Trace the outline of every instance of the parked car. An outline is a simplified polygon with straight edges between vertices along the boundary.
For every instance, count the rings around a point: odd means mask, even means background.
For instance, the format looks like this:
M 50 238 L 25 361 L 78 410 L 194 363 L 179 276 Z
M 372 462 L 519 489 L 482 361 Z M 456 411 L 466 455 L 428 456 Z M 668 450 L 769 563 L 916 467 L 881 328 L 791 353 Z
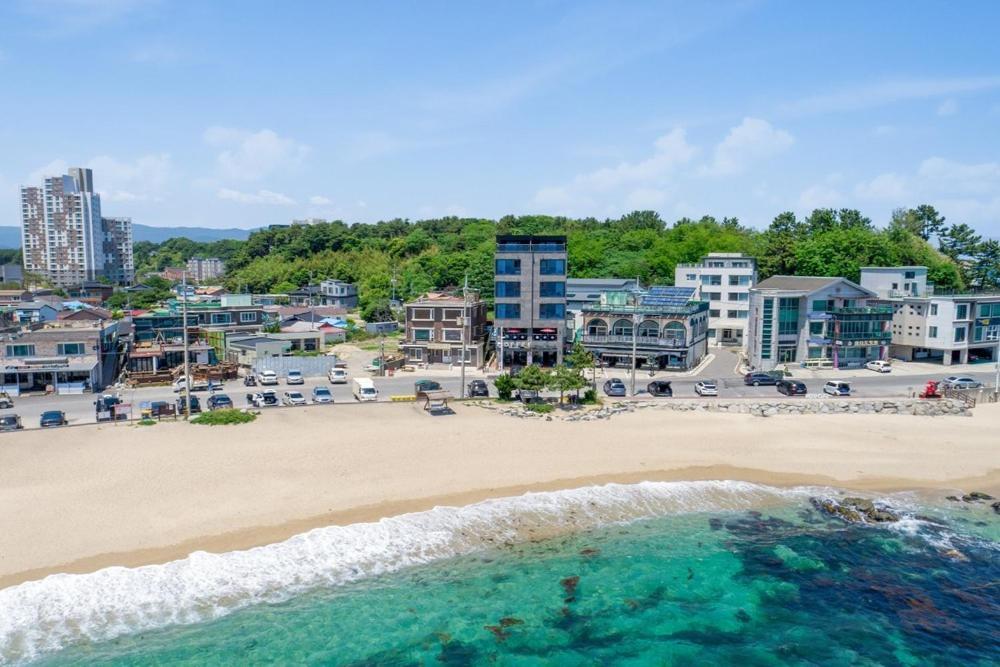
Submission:
M 806 386 L 802 381 L 789 380 L 785 379 L 777 382 L 776 385 L 777 391 L 788 396 L 801 395 L 807 395 L 807 390 Z
M 14 402 L 13 400 L 6 391 L 0 391 L 0 409 L 8 409 L 14 407 Z
M 295 390 L 284 392 L 282 403 L 289 406 L 295 406 L 306 405 L 307 402 L 305 396 L 300 391 Z
M 477 379 L 470 382 L 467 388 L 467 396 L 471 398 L 480 397 L 489 397 L 489 391 L 488 386 L 484 380 Z
M 40 427 L 45 428 L 63 426 L 69 423 L 68 422 L 63 411 L 53 410 L 55 411 L 47 411 L 42 413 L 40 419 Z
M 424 379 L 415 381 L 414 385 L 415 389 L 415 395 L 417 399 L 421 398 L 429 391 L 437 391 L 442 389 L 441 384 L 435 381 Z
M 763 372 L 752 372 L 746 374 L 744 377 L 744 384 L 750 386 L 775 385 L 778 383 L 778 379 L 774 376 Z
M 0 431 L 11 431 L 18 430 L 23 428 L 20 417 L 14 414 L 0 415 Z
M 328 372 L 328 379 L 331 384 L 346 384 L 349 379 L 347 371 L 341 368 L 331 368 Z
M 247 395 L 247 402 L 255 407 L 259 408 L 277 406 L 279 403 L 278 397 L 275 391 L 271 390 L 267 390 Z
M 647 386 L 647 391 L 650 395 L 655 396 L 672 397 L 673 395 L 672 389 L 670 381 L 657 380 L 649 383 Z
M 329 389 L 323 386 L 319 386 L 312 389 L 312 399 L 313 403 L 333 403 L 334 401 L 332 394 Z
M 953 389 L 974 389 L 983 387 L 982 383 L 968 376 L 950 376 L 942 381 L 942 386 Z
M 220 391 L 224 389 L 224 385 L 221 381 L 213 380 L 208 380 L 208 391 L 213 392 Z
M 233 408 L 234 404 L 228 395 L 224 394 L 213 394 L 207 401 L 207 406 L 209 410 L 228 409 Z
M 192 378 L 189 392 L 204 391 L 208 390 L 209 384 L 207 380 L 201 380 L 194 378 Z M 183 376 L 173 381 L 173 392 L 178 393 L 184 390 L 187 379 Z
M 378 401 L 378 392 L 372 380 L 368 378 L 355 378 L 353 382 L 353 387 L 352 391 L 354 398 L 358 401 L 365 402 Z
M 192 395 L 188 397 L 190 400 L 190 414 L 196 414 L 201 412 L 201 406 L 198 397 Z M 176 402 L 176 408 L 177 414 L 183 415 L 186 411 L 184 396 L 180 396 Z
M 892 371 L 891 363 L 887 360 L 873 360 L 866 363 L 865 367 L 870 370 L 881 373 L 888 373 Z
M 158 418 L 166 416 L 174 416 L 176 413 L 175 407 L 172 403 L 165 401 L 153 401 L 151 402 L 145 402 L 140 405 L 140 416 L 145 419 L 152 418 Z
M 257 379 L 259 384 L 263 386 L 271 386 L 279 384 L 279 379 L 277 373 L 271 370 L 265 370 L 258 373 Z
M 300 385 L 304 384 L 304 378 L 302 372 L 299 370 L 288 370 L 286 378 L 286 384 L 291 385 Z
M 244 386 L 257 386 L 257 381 L 255 375 L 249 374 L 244 377 Z
M 627 392 L 626 386 L 622 380 L 618 378 L 611 378 L 604 383 L 603 388 L 604 393 L 608 396 L 618 397 L 622 397 L 626 396 Z
M 852 390 L 850 384 L 845 381 L 840 381 L 832 380 L 825 383 L 823 389 L 824 393 L 835 396 L 850 396 Z
M 694 388 L 696 393 L 700 396 L 718 396 L 718 390 L 716 380 L 702 380 L 697 382 Z
M 98 397 L 94 403 L 95 407 L 96 421 L 99 422 L 127 419 L 129 415 L 125 412 L 117 412 L 115 408 L 121 401 L 119 397 L 111 394 L 106 394 Z

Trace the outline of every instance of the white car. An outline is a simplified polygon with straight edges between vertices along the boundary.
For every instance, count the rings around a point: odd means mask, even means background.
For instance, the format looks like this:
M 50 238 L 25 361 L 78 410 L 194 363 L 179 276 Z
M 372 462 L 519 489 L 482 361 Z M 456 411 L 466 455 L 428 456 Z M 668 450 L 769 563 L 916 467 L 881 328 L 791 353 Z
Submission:
M 873 371 L 881 373 L 888 373 L 892 370 L 890 362 L 886 360 L 873 360 L 866 363 L 866 368 Z
M 300 385 L 304 384 L 304 378 L 302 372 L 298 370 L 288 370 L 286 378 L 286 384 L 291 385 Z
M 288 391 L 283 393 L 283 404 L 291 406 L 306 405 L 306 397 L 299 391 Z
M 320 386 L 312 388 L 312 400 L 314 404 L 327 403 L 333 403 L 334 401 L 332 394 L 328 388 Z
M 190 390 L 191 392 L 208 390 L 209 386 L 208 381 L 204 380 L 193 379 L 191 383 Z M 184 390 L 186 382 L 186 378 L 182 376 L 173 382 L 173 391 L 176 393 Z
M 982 387 L 982 383 L 970 377 L 964 376 L 950 376 L 943 380 L 942 384 L 947 387 L 955 389 L 974 389 Z
M 718 396 L 718 390 L 716 380 L 703 380 L 697 382 L 694 388 L 696 393 L 700 396 Z
M 341 368 L 331 368 L 328 373 L 328 379 L 331 384 L 345 384 L 348 382 L 349 378 L 346 370 Z
M 272 385 L 278 385 L 279 381 L 277 373 L 271 370 L 263 370 L 258 375 L 258 383 L 263 386 Z

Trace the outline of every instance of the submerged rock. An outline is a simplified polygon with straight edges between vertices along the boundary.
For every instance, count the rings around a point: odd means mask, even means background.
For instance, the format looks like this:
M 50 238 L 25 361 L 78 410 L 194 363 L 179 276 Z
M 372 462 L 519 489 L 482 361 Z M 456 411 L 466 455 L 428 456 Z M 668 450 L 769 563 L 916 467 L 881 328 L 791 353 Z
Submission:
M 996 514 L 1000 515 L 1000 501 L 998 501 L 991 504 L 991 508 L 993 509 Z
M 851 523 L 882 523 L 899 521 L 899 516 L 887 508 L 876 506 L 871 500 L 858 497 L 847 497 L 838 502 L 832 499 L 810 499 L 814 506 L 827 514 L 841 519 Z
M 994 500 L 994 497 L 988 494 L 982 492 L 974 491 L 961 497 L 964 502 L 977 502 L 981 501 Z

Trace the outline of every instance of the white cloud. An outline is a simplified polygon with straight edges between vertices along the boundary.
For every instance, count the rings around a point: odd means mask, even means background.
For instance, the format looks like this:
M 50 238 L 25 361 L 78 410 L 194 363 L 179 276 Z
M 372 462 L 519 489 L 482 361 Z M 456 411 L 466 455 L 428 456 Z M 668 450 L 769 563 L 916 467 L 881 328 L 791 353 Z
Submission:
M 799 209 L 810 212 L 814 209 L 821 208 L 836 208 L 842 206 L 844 202 L 844 198 L 841 192 L 829 185 L 825 184 L 818 184 L 809 187 L 799 194 L 798 205 Z
M 333 204 L 332 200 L 324 196 L 318 195 L 314 195 L 309 198 L 309 203 L 314 206 L 325 206 Z
M 888 201 L 902 205 L 909 194 L 904 178 L 894 173 L 883 173 L 868 181 L 857 184 L 855 188 L 855 194 L 859 197 L 864 199 Z
M 943 101 L 937 108 L 937 115 L 942 116 L 948 116 L 955 115 L 959 109 L 957 101 L 951 98 L 950 98 Z
M 35 186 L 40 186 L 42 181 L 46 178 L 66 174 L 70 166 L 67 161 L 61 158 L 57 158 L 42 166 L 30 172 L 23 184 Z
M 923 99 L 994 89 L 1000 87 L 1000 76 L 985 76 L 959 78 L 894 80 L 860 85 L 818 95 L 810 96 L 782 105 L 781 110 L 786 113 L 801 114 L 853 111 L 886 105 L 908 100 Z
M 252 132 L 231 128 L 214 126 L 207 129 L 202 137 L 211 146 L 222 149 L 216 158 L 222 174 L 228 178 L 247 181 L 258 180 L 277 171 L 298 166 L 309 152 L 309 147 L 290 139 L 280 137 L 277 133 L 269 129 Z
M 263 189 L 259 190 L 255 193 L 251 193 L 225 188 L 221 188 L 216 193 L 218 198 L 224 200 L 232 201 L 244 204 L 260 204 L 290 206 L 296 204 L 295 200 L 283 194 Z
M 747 117 L 737 126 L 732 128 L 726 137 L 715 147 L 713 162 L 704 169 L 705 174 L 722 175 L 741 173 L 752 162 L 768 158 L 785 151 L 794 143 L 794 138 L 788 132 L 775 128 L 765 120 Z
M 620 196 L 624 201 L 631 195 L 635 201 L 655 198 L 662 203 L 668 198 L 663 189 L 667 184 L 668 177 L 680 166 L 690 162 L 699 150 L 687 142 L 685 130 L 676 128 L 655 140 L 653 156 L 637 162 L 622 162 L 612 167 L 606 167 L 578 175 L 570 182 L 564 185 L 543 187 L 536 192 L 532 203 L 549 211 L 564 213 L 579 212 L 592 213 L 596 203 L 596 195 L 609 196 Z
M 667 202 L 668 194 L 663 190 L 655 188 L 645 187 L 641 187 L 629 192 L 625 199 L 628 208 L 636 210 L 653 210 L 657 209 Z
M 169 181 L 173 169 L 170 154 L 162 153 L 142 156 L 133 161 L 122 161 L 107 155 L 98 156 L 87 162 L 86 166 L 93 169 L 96 188 L 106 201 L 141 201 L 157 199 Z
M 966 164 L 939 157 L 931 157 L 921 163 L 918 170 L 918 175 L 937 189 L 945 189 L 954 194 L 1000 194 L 1000 162 L 990 162 L 974 164 Z

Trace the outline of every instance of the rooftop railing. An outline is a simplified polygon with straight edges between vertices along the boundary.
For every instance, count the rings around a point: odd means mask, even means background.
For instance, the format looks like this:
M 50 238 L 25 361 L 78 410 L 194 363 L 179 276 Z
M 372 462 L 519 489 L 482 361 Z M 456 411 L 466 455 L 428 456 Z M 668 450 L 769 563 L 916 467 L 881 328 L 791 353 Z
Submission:
M 893 311 L 893 306 L 869 306 L 865 307 L 832 308 L 828 311 L 834 315 L 892 315 Z
M 496 250 L 497 253 L 547 252 L 566 252 L 567 248 L 565 243 L 553 243 L 549 242 L 543 243 L 518 243 L 511 242 L 507 243 L 497 243 Z

